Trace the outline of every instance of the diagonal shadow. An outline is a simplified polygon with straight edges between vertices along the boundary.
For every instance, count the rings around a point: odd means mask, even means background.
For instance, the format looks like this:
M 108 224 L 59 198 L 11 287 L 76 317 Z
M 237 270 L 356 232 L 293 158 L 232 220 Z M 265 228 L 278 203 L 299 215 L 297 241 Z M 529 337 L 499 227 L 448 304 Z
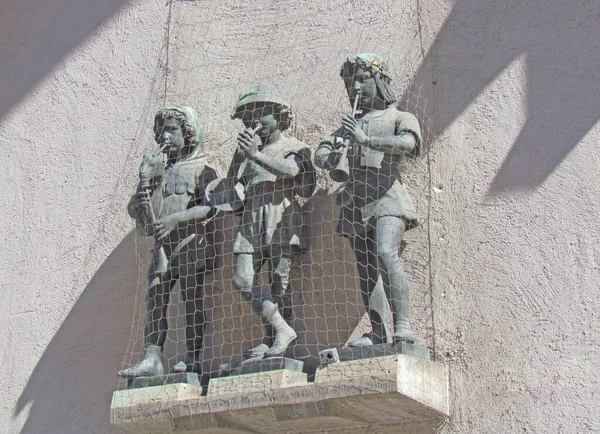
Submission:
M 129 0 L 1 0 L 0 8 L 0 120 L 43 78 L 47 75 L 64 56 L 81 43 L 120 8 L 129 2 Z
M 436 109 L 434 131 L 438 134 L 443 132 L 507 66 L 519 56 L 526 55 L 526 123 L 496 175 L 487 194 L 494 194 L 505 189 L 534 189 L 541 185 L 600 118 L 600 74 L 598 70 L 597 42 L 600 38 L 600 28 L 597 24 L 600 16 L 600 3 L 593 1 L 572 2 L 561 0 L 550 2 L 524 2 L 517 0 L 498 2 L 491 0 L 457 0 L 415 75 L 410 89 L 404 96 L 405 104 L 416 89 L 429 89 L 427 98 L 431 98 L 432 64 L 434 72 Z
M 138 276 L 136 270 L 135 238 L 133 230 L 118 245 L 97 271 L 44 351 L 16 404 L 14 415 L 18 415 L 31 404 L 28 417 L 22 429 L 21 433 L 49 433 L 120 432 L 110 425 L 109 409 L 113 391 L 117 389 L 118 383 L 117 371 L 122 368 L 122 360 L 128 341 Z

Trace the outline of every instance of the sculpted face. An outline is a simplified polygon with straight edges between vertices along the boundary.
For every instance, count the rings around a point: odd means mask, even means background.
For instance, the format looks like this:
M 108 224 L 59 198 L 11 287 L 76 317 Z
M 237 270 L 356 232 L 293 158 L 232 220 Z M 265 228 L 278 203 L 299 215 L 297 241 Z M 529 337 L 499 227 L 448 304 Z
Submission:
M 344 83 L 352 104 L 359 90 L 361 94 L 359 98 L 359 107 L 368 109 L 372 109 L 379 99 L 375 79 L 370 72 L 365 70 L 361 67 L 358 66 L 354 68 L 348 68 L 345 70 L 343 75 Z
M 278 130 L 278 120 L 275 114 L 275 106 L 271 103 L 258 102 L 253 104 L 248 104 L 242 114 L 241 118 L 244 125 L 247 128 L 253 129 L 260 123 L 261 127 L 257 133 L 260 136 L 267 136 Z
M 158 138 L 157 143 L 161 146 L 166 145 L 163 151 L 171 156 L 177 156 L 184 147 L 186 145 L 180 123 L 175 118 L 167 117 L 161 125 L 159 124 L 156 134 Z

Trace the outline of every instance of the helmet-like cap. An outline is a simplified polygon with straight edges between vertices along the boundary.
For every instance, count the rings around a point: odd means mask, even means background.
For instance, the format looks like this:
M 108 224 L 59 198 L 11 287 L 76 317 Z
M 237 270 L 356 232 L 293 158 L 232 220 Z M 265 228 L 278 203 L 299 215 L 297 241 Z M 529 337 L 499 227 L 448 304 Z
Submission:
M 271 103 L 278 107 L 278 111 L 282 112 L 286 111 L 291 114 L 291 107 L 289 103 L 282 98 L 275 88 L 264 84 L 258 84 L 249 88 L 240 96 L 232 114 L 231 119 L 240 118 L 247 105 L 258 103 Z

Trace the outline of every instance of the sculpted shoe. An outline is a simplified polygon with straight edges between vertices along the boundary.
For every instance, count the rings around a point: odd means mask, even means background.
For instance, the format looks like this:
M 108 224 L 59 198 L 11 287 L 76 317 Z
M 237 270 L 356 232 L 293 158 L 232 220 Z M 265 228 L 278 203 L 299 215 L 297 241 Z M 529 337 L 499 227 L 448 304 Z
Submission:
M 364 347 L 373 346 L 373 342 L 371 338 L 371 333 L 366 333 L 362 335 L 362 337 L 349 343 L 348 346 L 351 347 Z
M 146 348 L 144 358 L 139 363 L 132 367 L 118 372 L 118 376 L 125 378 L 134 378 L 144 376 L 159 376 L 164 374 L 164 370 L 161 359 L 161 347 L 153 345 L 148 345 Z
M 393 339 L 393 343 L 404 342 L 411 343 L 411 344 L 415 342 L 415 339 L 413 334 L 410 328 L 404 328 L 394 332 Z
M 184 361 L 182 360 L 172 367 L 172 372 L 175 373 L 184 373 L 188 371 L 188 367 Z
M 199 373 L 201 369 L 201 362 L 196 359 L 199 359 L 198 355 L 195 357 L 193 352 L 186 352 L 184 359 L 180 361 L 171 368 L 173 373 L 197 372 Z
M 275 334 L 274 344 L 265 352 L 264 357 L 271 357 L 283 354 L 291 343 L 297 338 L 297 335 L 293 328 L 288 325 L 279 312 L 277 306 L 271 302 L 265 301 L 263 305 L 263 310 L 262 315 L 265 321 L 272 327 Z
M 263 343 L 262 343 L 257 346 L 251 349 L 247 350 L 243 353 L 243 357 L 245 360 L 250 359 L 259 358 L 263 358 L 265 354 L 269 349 L 269 346 Z
M 288 347 L 297 337 L 297 335 L 293 329 L 286 323 L 283 323 L 286 325 L 280 329 L 276 330 L 276 334 L 274 343 L 272 347 L 268 349 L 265 353 L 265 357 L 271 357 L 281 355 L 286 351 Z

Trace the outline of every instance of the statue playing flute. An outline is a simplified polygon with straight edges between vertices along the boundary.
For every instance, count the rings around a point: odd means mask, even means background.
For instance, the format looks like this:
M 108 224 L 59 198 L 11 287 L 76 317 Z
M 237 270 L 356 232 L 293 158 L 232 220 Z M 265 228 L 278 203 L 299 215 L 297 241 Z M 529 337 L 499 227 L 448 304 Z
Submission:
M 144 236 L 154 236 L 155 242 L 148 272 L 148 286 L 144 335 L 144 356 L 140 362 L 119 372 L 119 376 L 127 378 L 162 375 L 164 370 L 161 358 L 168 328 L 167 313 L 171 291 L 178 279 L 185 307 L 185 323 L 186 353 L 182 360 L 173 367 L 174 372 L 200 372 L 205 320 L 203 301 L 203 285 L 207 274 L 215 268 L 215 261 L 221 257 L 220 248 L 215 242 L 214 210 L 205 200 L 205 190 L 209 183 L 217 179 L 216 171 L 206 164 L 202 134 L 195 110 L 184 106 L 170 106 L 159 111 L 154 118 L 155 139 L 159 147 L 156 152 L 144 156 L 140 169 L 140 182 L 128 205 L 128 212 L 135 221 L 137 232 Z
M 409 287 L 399 255 L 400 246 L 405 231 L 415 228 L 418 224 L 417 212 L 401 178 L 400 165 L 403 158 L 418 156 L 422 140 L 418 121 L 412 114 L 397 110 L 396 99 L 390 84 L 391 79 L 383 59 L 376 54 L 364 53 L 349 57 L 342 66 L 340 72 L 351 104 L 357 103 L 356 116 L 347 115 L 342 118 L 342 127 L 331 136 L 323 138 L 315 154 L 316 166 L 338 173 L 340 166 L 347 164 L 348 178 L 338 198 L 341 208 L 337 233 L 348 238 L 355 255 L 363 300 L 371 321 L 372 331 L 349 345 L 356 346 L 367 346 L 384 342 L 386 338 L 381 309 L 375 309 L 370 302 L 381 276 L 386 297 L 390 305 L 393 317 L 393 341 L 415 343 L 409 317 Z
M 234 286 L 260 316 L 264 327 L 264 337 L 259 345 L 245 352 L 244 358 L 259 358 L 283 355 L 297 336 L 292 326 L 292 306 L 290 274 L 294 254 L 307 250 L 307 235 L 296 196 L 309 197 L 313 194 L 316 183 L 309 146 L 284 132 L 291 125 L 292 113 L 291 106 L 281 98 L 274 88 L 260 84 L 247 89 L 241 96 L 233 111 L 232 118 L 240 118 L 246 128 L 237 138 L 237 149 L 230 166 L 228 178 L 239 187 L 243 187 L 244 199 L 237 211 L 241 216 L 233 247 L 235 262 Z M 258 277 L 262 267 L 267 261 L 269 265 L 270 292 L 263 289 Z

